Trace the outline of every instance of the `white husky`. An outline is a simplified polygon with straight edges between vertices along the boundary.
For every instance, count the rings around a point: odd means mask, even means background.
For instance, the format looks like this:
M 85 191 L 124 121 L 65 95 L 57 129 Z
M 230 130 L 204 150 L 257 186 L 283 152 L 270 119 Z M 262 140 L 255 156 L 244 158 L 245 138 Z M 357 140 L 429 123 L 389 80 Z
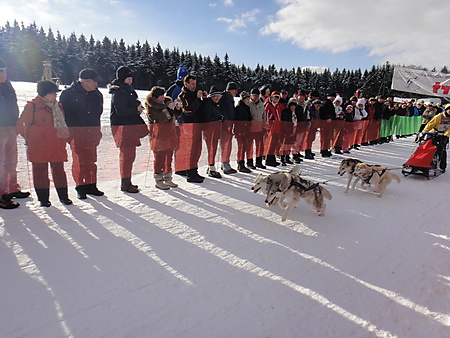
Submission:
M 319 216 L 325 216 L 326 205 L 324 202 L 324 198 L 331 200 L 332 196 L 328 190 L 317 183 L 301 178 L 298 174 L 294 174 L 290 172 L 278 172 L 268 175 L 265 179 L 266 200 L 265 201 L 268 206 L 278 203 L 284 211 L 282 218 L 282 222 L 286 220 L 290 211 L 297 205 L 300 199 L 304 199 L 308 204 L 312 205 L 319 214 Z M 283 205 L 284 198 L 288 198 L 290 201 L 287 205 Z
M 356 185 L 359 180 L 361 180 L 368 184 L 375 186 L 374 192 L 378 193 L 378 197 L 382 197 L 388 184 L 390 184 L 394 178 L 398 183 L 402 182 L 399 176 L 385 167 L 379 166 L 370 166 L 365 163 L 358 163 L 355 168 L 354 175 L 357 177 L 352 186 L 352 191 L 354 190 Z

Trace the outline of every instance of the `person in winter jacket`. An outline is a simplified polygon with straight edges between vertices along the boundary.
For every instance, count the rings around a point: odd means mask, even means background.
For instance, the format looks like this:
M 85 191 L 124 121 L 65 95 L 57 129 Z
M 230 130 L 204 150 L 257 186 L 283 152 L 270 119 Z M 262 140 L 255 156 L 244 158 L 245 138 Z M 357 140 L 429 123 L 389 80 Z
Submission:
M 376 102 L 374 103 L 375 111 L 373 119 L 378 121 L 382 119 L 383 112 L 384 108 L 384 97 L 380 95 L 376 97 Z
M 181 131 L 180 147 L 175 155 L 175 163 L 177 168 L 183 167 L 184 170 L 177 169 L 176 174 L 187 176 L 187 182 L 194 183 L 203 183 L 204 177 L 198 174 L 198 163 L 201 155 L 202 147 L 202 135 L 201 124 L 203 112 L 203 100 L 209 94 L 205 91 L 197 90 L 197 81 L 195 75 L 189 74 L 184 78 L 182 90 L 178 98 L 182 105 L 182 115 L 181 117 L 183 124 Z
M 423 130 L 423 132 L 434 132 L 443 133 L 445 137 L 450 137 L 450 104 L 447 104 L 444 109 L 445 109 L 444 112 L 437 115 L 432 118 L 426 125 Z
M 172 181 L 172 160 L 174 152 L 179 146 L 179 138 L 175 122 L 177 118 L 182 115 L 180 109 L 176 109 L 175 105 L 170 97 L 164 96 L 164 87 L 154 86 L 146 97 L 145 105 L 150 126 L 151 149 L 154 155 L 154 171 L 155 187 L 164 190 L 179 186 Z
M 260 94 L 260 99 L 263 104 L 265 104 L 270 101 L 269 100 L 271 95 L 271 91 L 269 86 L 267 85 L 265 85 L 259 88 Z
M 444 112 L 437 115 L 429 122 L 427 124 L 423 130 L 423 132 L 437 132 L 444 135 L 437 135 L 437 140 L 434 142 L 437 148 L 437 153 L 439 157 L 440 169 L 444 172 L 446 171 L 447 161 L 447 156 L 446 149 L 449 141 L 450 133 L 450 104 L 447 104 L 444 108 Z
M 275 155 L 278 155 L 281 139 L 280 141 L 281 123 L 281 113 L 283 109 L 282 105 L 278 102 L 281 96 L 277 90 L 271 93 L 269 100 L 265 105 L 265 109 L 268 125 L 269 131 L 268 136 L 268 145 L 266 153 L 266 159 L 265 166 L 277 166 L 281 164 L 276 161 Z
M 290 159 L 290 155 L 291 149 L 295 143 L 295 133 L 298 122 L 296 111 L 297 107 L 297 101 L 294 97 L 288 101 L 286 108 L 282 110 L 281 117 L 282 124 L 281 133 L 281 148 L 282 146 L 281 155 L 281 163 L 284 167 L 287 164 L 294 164 Z
M 419 132 L 423 131 L 423 130 L 428 123 L 436 116 L 437 112 L 437 111 L 432 104 L 428 104 L 425 111 L 422 114 L 422 123 L 419 129 Z
M 305 137 L 307 134 L 307 118 L 308 110 L 307 112 L 308 107 L 306 99 L 307 92 L 301 89 L 295 96 L 296 101 L 297 105 L 295 112 L 297 117 L 297 127 L 295 128 L 296 134 L 295 139 L 296 137 L 294 148 L 295 152 L 293 154 L 293 159 L 296 164 L 301 163 L 303 155 L 300 154 L 300 150 L 303 150 Z
M 319 118 L 323 121 L 320 126 L 321 144 L 321 157 L 328 157 L 332 156 L 330 149 L 332 147 L 334 131 L 331 125 L 331 121 L 336 119 L 336 115 L 335 108 L 333 102 L 335 99 L 335 93 L 330 93 L 327 97 L 322 103 L 319 110 Z
M 12 209 L 17 208 L 20 204 L 12 200 L 13 197 L 18 198 L 25 198 L 30 196 L 30 192 L 21 192 L 17 180 L 17 136 L 16 125 L 19 113 L 16 94 L 9 80 L 7 80 L 7 67 L 3 60 L 0 59 L 0 208 L 7 209 Z
M 59 199 L 65 206 L 73 203 L 68 197 L 67 178 L 64 169 L 64 164 L 68 159 L 66 149 L 66 143 L 69 137 L 69 131 L 64 116 L 63 107 L 57 100 L 58 86 L 50 81 L 40 81 L 37 85 L 37 96 L 26 104 L 22 113 L 17 123 L 17 130 L 24 138 L 26 142 L 28 159 L 32 163 L 33 181 L 36 193 L 41 206 L 46 207 L 50 207 L 49 194 L 50 181 L 48 175 L 48 165 L 50 162 L 53 180 Z
M 343 140 L 345 133 L 344 129 L 344 124 L 342 123 L 337 123 L 335 127 L 335 131 L 337 136 L 336 139 L 336 145 L 334 146 L 334 150 L 336 154 L 342 154 L 342 146 Z M 333 103 L 335 108 L 336 119 L 339 121 L 343 121 L 344 117 L 344 112 L 342 106 L 343 101 L 342 97 L 338 96 L 334 99 Z
M 375 97 L 370 97 L 366 105 L 367 117 L 368 122 L 364 137 L 366 141 L 363 145 L 372 145 L 377 144 L 379 136 L 380 124 L 377 120 L 376 115 L 377 117 L 377 112 L 376 103 L 377 101 Z
M 333 103 L 335 111 L 336 119 L 341 114 L 343 114 L 343 109 L 342 107 L 343 101 L 342 97 L 338 96 L 334 99 Z
M 353 119 L 356 123 L 355 126 L 357 143 L 353 145 L 353 149 L 354 149 L 358 150 L 360 146 L 359 142 L 363 139 L 364 129 L 364 124 L 362 120 L 366 120 L 368 115 L 367 111 L 365 109 L 366 102 L 365 99 L 358 99 L 356 106 L 354 108 L 353 115 Z
M 289 99 L 288 94 L 289 94 L 287 90 L 283 89 L 280 92 L 280 98 L 279 102 L 283 107 L 284 110 L 287 106 Z
M 237 96 L 238 90 L 238 85 L 234 82 L 227 83 L 226 89 L 219 102 L 219 105 L 224 117 L 224 121 L 222 125 L 222 132 L 220 141 L 222 154 L 222 169 L 225 174 L 233 174 L 237 172 L 230 164 L 230 159 L 232 148 L 232 139 L 234 131 L 235 109 L 235 102 L 234 98 Z
M 65 113 L 65 119 L 70 131 L 69 142 L 72 154 L 72 175 L 76 184 L 75 188 L 79 199 L 86 199 L 88 195 L 101 196 L 105 194 L 97 188 L 97 148 L 102 137 L 100 122 L 101 116 L 103 112 L 103 96 L 98 89 L 98 82 L 99 78 L 97 74 L 94 70 L 86 68 L 80 71 L 78 80 L 73 82 L 70 86 L 61 93 L 60 100 Z
M 344 127 L 343 134 L 344 132 L 343 140 L 343 144 L 342 149 L 343 153 L 350 153 L 350 146 L 352 146 L 352 141 L 354 138 L 355 131 L 355 127 L 353 123 L 349 122 L 354 122 L 353 118 L 354 114 L 354 106 L 350 104 L 348 105 L 347 105 L 345 110 L 344 110 L 342 119 L 348 123 L 344 123 Z
M 317 121 L 319 118 L 319 110 L 322 102 L 320 100 L 316 99 L 309 104 L 307 108 L 307 137 L 305 153 L 305 159 L 314 159 L 315 153 L 312 152 L 312 144 L 316 136 L 317 128 L 318 130 L 318 125 Z
M 140 116 L 144 108 L 138 99 L 138 95 L 131 85 L 133 81 L 133 73 L 127 66 L 120 66 L 116 72 L 116 78 L 108 86 L 111 97 L 111 105 L 110 122 L 113 135 L 116 145 L 120 149 L 119 160 L 121 183 L 121 191 L 132 193 L 139 193 L 138 185 L 133 185 L 131 181 L 133 164 L 136 157 L 136 147 L 141 145 L 140 139 L 148 135 L 148 128 L 144 121 Z
M 235 118 L 236 122 L 235 129 L 235 135 L 237 140 L 238 146 L 237 158 L 238 168 L 238 172 L 250 173 L 251 169 L 247 168 L 245 165 L 245 158 L 249 159 L 250 147 L 251 146 L 250 139 L 248 134 L 250 126 L 251 117 L 251 113 L 249 105 L 250 98 L 250 94 L 245 91 L 240 93 L 240 99 L 235 109 Z
M 222 178 L 221 174 L 217 170 L 215 165 L 219 139 L 220 139 L 221 135 L 223 119 L 224 117 L 220 108 L 219 102 L 223 92 L 214 86 L 211 86 L 207 99 L 203 101 L 203 113 L 202 128 L 204 140 L 207 148 L 208 156 L 208 164 L 207 173 L 209 177 L 218 178 Z
M 396 115 L 401 116 L 408 116 L 407 108 L 407 104 L 406 103 L 402 103 L 399 107 L 397 111 Z
M 365 103 L 366 103 L 364 99 L 359 99 L 355 108 L 354 113 L 353 120 L 356 121 L 360 121 L 366 119 L 367 119 L 368 114 L 366 110 L 365 109 Z
M 264 140 L 266 133 L 266 114 L 264 104 L 260 99 L 260 93 L 259 89 L 255 88 L 250 91 L 250 99 L 249 104 L 251 116 L 251 122 L 249 132 L 250 145 L 249 148 L 250 153 L 248 155 L 247 166 L 251 169 L 256 169 L 256 167 L 263 169 L 266 169 L 262 162 L 264 154 Z M 254 164 L 253 160 L 253 144 L 255 144 L 256 154 L 256 160 Z
M 176 101 L 180 93 L 183 86 L 183 81 L 184 77 L 188 75 L 189 73 L 187 69 L 185 68 L 183 64 L 180 64 L 180 65 L 177 71 L 177 79 L 167 90 L 165 94 L 165 96 L 170 96 L 174 102 Z

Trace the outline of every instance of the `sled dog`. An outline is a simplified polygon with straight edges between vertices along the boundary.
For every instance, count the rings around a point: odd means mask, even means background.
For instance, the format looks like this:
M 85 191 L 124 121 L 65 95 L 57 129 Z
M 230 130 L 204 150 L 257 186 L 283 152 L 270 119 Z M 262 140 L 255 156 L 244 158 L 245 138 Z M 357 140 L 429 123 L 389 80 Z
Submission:
M 374 192 L 378 193 L 378 197 L 382 197 L 388 184 L 390 184 L 394 178 L 398 183 L 402 182 L 399 176 L 385 167 L 379 166 L 370 166 L 365 163 L 358 163 L 355 168 L 354 175 L 357 176 L 352 187 L 352 191 L 355 189 L 356 183 L 360 180 L 364 181 L 367 184 L 374 185 Z
M 267 179 L 268 175 L 266 175 L 259 173 L 256 177 L 253 185 L 251 189 L 252 189 L 254 193 L 256 193 L 260 191 L 265 195 L 267 194 L 267 189 L 266 191 L 267 185 Z
M 306 203 L 312 205 L 319 214 L 319 216 L 325 216 L 326 205 L 324 202 L 324 198 L 331 200 L 333 195 L 325 188 L 316 183 L 302 178 L 298 175 L 287 172 L 277 172 L 267 176 L 266 181 L 266 191 L 267 191 L 265 203 L 269 206 L 278 203 L 284 210 L 282 217 L 282 221 L 286 220 L 291 209 L 295 207 L 301 199 L 304 199 Z M 291 201 L 284 207 L 281 205 L 285 198 L 287 198 Z
M 341 177 L 342 176 L 347 173 L 348 177 L 347 185 L 345 190 L 344 193 L 348 193 L 351 182 L 354 176 L 355 177 L 356 177 L 354 173 L 356 165 L 363 162 L 359 160 L 354 158 L 348 158 L 343 160 L 342 160 L 340 164 L 338 173 Z
M 254 193 L 261 191 L 263 195 L 267 195 L 267 179 L 269 175 L 266 175 L 259 173 L 255 179 L 254 183 L 251 189 L 252 189 Z M 292 168 L 289 172 L 289 173 L 294 175 L 298 175 L 300 171 L 300 166 L 298 165 Z

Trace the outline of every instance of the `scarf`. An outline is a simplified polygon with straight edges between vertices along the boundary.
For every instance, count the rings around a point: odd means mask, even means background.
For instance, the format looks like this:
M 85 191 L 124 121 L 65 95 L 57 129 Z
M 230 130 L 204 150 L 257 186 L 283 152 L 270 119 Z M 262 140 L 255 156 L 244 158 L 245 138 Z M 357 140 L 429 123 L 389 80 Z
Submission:
M 294 127 L 296 127 L 298 122 L 297 116 L 295 111 L 293 111 L 292 114 L 292 121 L 294 125 Z
M 52 109 L 53 121 L 54 126 L 57 130 L 57 137 L 65 139 L 69 137 L 69 130 L 65 121 L 64 115 L 63 114 L 59 106 L 59 101 L 51 102 L 42 97 L 40 97 L 46 105 Z

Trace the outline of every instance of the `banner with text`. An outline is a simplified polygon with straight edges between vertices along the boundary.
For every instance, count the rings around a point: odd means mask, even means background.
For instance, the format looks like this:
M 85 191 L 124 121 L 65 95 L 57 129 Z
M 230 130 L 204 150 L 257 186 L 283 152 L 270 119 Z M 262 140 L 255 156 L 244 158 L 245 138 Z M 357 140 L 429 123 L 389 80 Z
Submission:
M 439 72 L 433 72 L 408 68 L 402 67 L 395 67 L 394 70 L 391 89 L 401 91 L 432 96 L 444 97 L 450 100 L 450 74 L 447 74 Z

